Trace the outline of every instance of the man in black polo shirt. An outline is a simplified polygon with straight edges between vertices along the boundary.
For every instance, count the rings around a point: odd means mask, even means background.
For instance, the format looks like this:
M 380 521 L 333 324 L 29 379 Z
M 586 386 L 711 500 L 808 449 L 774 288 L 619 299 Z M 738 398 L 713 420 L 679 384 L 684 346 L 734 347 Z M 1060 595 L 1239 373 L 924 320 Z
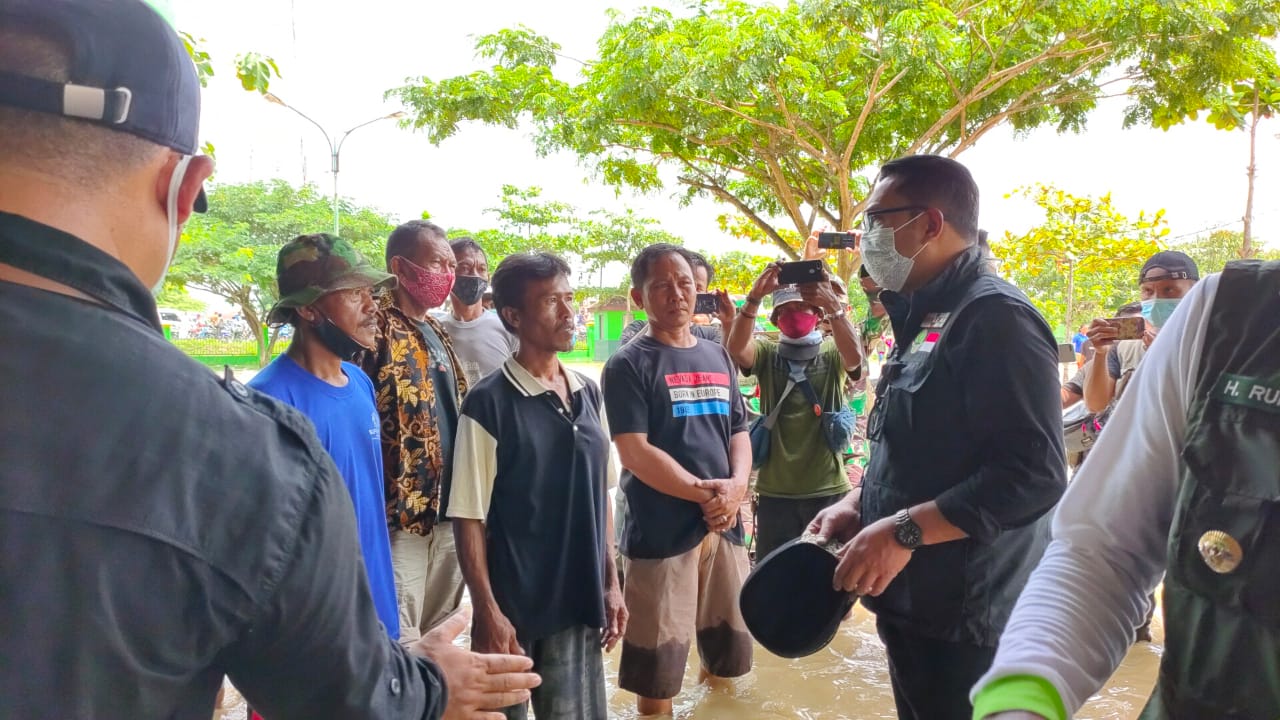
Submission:
M 629 514 L 622 533 L 622 553 L 627 559 L 626 601 L 630 617 L 619 667 L 619 686 L 638 695 L 638 709 L 641 715 L 671 713 L 671 700 L 681 688 L 690 642 L 696 632 L 703 677 L 735 678 L 750 671 L 752 645 L 736 601 L 748 568 L 738 508 L 747 489 L 751 460 L 745 410 L 732 362 L 722 345 L 696 337 L 689 331 L 696 293 L 693 266 L 684 248 L 658 243 L 642 250 L 631 265 L 632 297 L 648 313 L 649 333 L 620 348 L 606 363 L 602 381 L 610 427 L 624 468 L 620 487 L 627 497 Z
M 865 209 L 862 255 L 894 327 L 895 347 L 882 372 L 868 426 L 872 454 L 861 487 L 819 515 L 809 531 L 846 542 L 833 582 L 837 588 L 858 593 L 877 616 L 877 629 L 886 646 L 898 715 L 905 720 L 969 720 L 968 691 L 990 663 L 1013 604 L 1049 540 L 1048 511 L 1063 493 L 1066 484 L 1056 342 L 1047 324 L 1022 293 L 990 271 L 977 241 L 978 189 L 968 170 L 952 159 L 921 154 L 893 160 L 882 168 Z
M 615 569 L 608 492 L 615 478 L 600 391 L 590 379 L 563 367 L 556 353 L 572 350 L 575 321 L 569 265 L 555 255 L 540 252 L 507 256 L 493 275 L 494 300 L 501 322 L 519 338 L 519 350 L 503 366 L 473 387 L 463 404 L 456 442 L 447 514 L 453 518 L 460 562 L 475 610 L 471 644 L 475 651 L 528 654 L 544 681 L 531 697 L 537 720 L 595 719 L 608 715 L 601 648 L 612 649 L 625 630 L 627 617 Z M 528 711 L 523 704 L 507 709 L 507 717 L 523 720 Z

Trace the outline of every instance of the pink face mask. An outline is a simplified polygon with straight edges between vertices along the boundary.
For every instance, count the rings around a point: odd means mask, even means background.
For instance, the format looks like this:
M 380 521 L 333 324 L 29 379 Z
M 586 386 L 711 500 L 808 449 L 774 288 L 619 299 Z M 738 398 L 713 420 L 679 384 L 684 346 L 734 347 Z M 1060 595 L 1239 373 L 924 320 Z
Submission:
M 406 275 L 399 278 L 400 284 L 412 298 L 426 308 L 432 309 L 440 306 L 447 297 L 453 286 L 455 275 L 451 273 L 432 272 L 415 264 L 403 257 L 399 257 L 403 268 L 407 269 Z
M 780 331 L 789 338 L 797 339 L 807 336 L 817 327 L 819 319 L 816 314 L 806 311 L 793 311 L 780 314 L 777 325 Z

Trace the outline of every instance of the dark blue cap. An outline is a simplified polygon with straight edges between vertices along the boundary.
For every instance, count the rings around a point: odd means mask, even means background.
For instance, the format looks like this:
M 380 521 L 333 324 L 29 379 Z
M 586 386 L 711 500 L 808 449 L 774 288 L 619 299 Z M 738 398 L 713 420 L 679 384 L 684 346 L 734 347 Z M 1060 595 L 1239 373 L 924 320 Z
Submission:
M 61 42 L 70 54 L 68 82 L 58 82 L 11 72 L 0 72 L 0 104 L 82 120 L 132 135 L 190 156 L 197 153 L 200 105 L 200 84 L 196 69 L 175 30 L 143 0 L 0 0 L 0 25 L 20 23 Z M 202 192 L 197 209 L 204 199 Z

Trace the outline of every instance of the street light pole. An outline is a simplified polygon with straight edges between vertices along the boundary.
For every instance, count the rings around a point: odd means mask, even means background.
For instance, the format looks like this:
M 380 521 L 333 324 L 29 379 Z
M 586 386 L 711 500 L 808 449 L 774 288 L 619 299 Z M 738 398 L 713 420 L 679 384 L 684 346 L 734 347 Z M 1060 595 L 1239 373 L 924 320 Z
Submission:
M 332 206 L 333 210 L 334 234 L 339 236 L 340 205 L 339 201 L 338 188 L 339 159 L 343 144 L 349 135 L 356 130 L 379 121 L 389 119 L 397 119 L 405 116 L 404 111 L 398 111 L 363 122 L 343 132 L 341 137 L 336 145 L 327 131 L 317 122 L 296 108 L 286 103 L 277 96 L 267 92 L 264 96 L 267 101 L 289 109 L 315 126 L 323 135 L 330 149 L 331 165 L 331 172 L 333 176 Z

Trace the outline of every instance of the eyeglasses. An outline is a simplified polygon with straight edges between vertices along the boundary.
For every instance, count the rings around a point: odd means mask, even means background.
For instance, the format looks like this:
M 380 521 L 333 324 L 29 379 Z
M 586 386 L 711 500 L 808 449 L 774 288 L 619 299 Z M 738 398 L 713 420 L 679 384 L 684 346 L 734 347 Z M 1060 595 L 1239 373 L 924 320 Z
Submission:
M 882 226 L 880 216 L 892 213 L 913 210 L 920 210 L 927 209 L 927 206 L 915 205 L 906 205 L 897 207 L 883 208 L 864 212 L 862 217 L 861 224 L 863 232 L 866 233 Z

